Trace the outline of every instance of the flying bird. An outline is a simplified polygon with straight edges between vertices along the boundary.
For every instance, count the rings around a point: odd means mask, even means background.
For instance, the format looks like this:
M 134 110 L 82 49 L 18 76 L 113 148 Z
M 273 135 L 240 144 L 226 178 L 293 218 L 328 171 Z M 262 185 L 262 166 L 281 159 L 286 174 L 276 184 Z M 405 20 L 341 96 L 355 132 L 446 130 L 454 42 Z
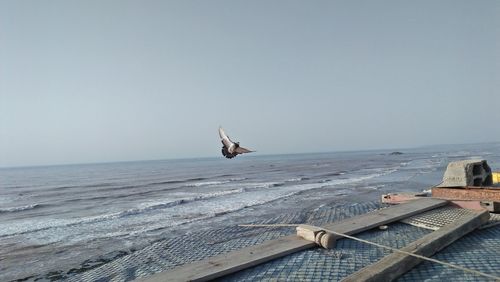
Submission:
M 252 152 L 254 151 L 241 147 L 240 148 L 239 142 L 232 142 L 221 127 L 219 129 L 219 135 L 221 139 L 222 145 L 223 143 L 222 150 L 222 155 L 229 159 L 233 158 L 239 154 L 248 153 Z

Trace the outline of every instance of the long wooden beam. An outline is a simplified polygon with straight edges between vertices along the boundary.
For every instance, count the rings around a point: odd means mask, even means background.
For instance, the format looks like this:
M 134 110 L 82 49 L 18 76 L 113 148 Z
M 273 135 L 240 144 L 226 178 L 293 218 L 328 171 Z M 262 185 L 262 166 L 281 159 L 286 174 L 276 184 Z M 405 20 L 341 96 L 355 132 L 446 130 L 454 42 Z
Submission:
M 489 220 L 489 212 L 485 210 L 483 211 L 472 212 L 461 217 L 457 220 L 425 236 L 405 247 L 400 250 L 427 257 L 429 257 L 480 226 Z M 353 274 L 342 280 L 343 282 L 374 281 L 378 281 L 382 282 L 395 280 L 408 271 L 423 261 L 422 259 L 405 254 L 394 252 L 375 263 L 361 269 Z
M 161 272 L 140 280 L 149 282 L 166 281 L 206 281 L 226 275 L 296 252 L 318 246 L 314 243 L 300 238 L 294 235 L 291 235 L 274 240 L 268 241 L 258 245 L 248 247 L 192 263 L 180 266 L 169 271 Z M 357 233 L 411 216 L 426 211 L 446 205 L 449 201 L 438 199 L 428 198 L 424 198 L 397 205 L 375 211 L 338 222 L 325 225 L 324 228 L 335 230 L 341 233 L 348 234 L 353 234 Z

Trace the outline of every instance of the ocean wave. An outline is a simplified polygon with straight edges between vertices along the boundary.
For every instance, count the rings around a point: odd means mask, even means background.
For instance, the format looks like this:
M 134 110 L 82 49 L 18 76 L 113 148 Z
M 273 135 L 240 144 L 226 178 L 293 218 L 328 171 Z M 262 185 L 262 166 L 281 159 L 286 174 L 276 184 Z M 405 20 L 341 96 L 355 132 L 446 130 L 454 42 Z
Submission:
M 248 179 L 243 177 L 242 177 L 240 178 L 232 178 L 225 180 L 208 181 L 185 184 L 184 187 L 193 187 L 210 186 L 227 184 L 228 183 L 242 181 Z
M 79 188 L 100 188 L 99 191 L 101 193 L 106 191 L 127 190 L 141 188 L 150 188 L 152 187 L 174 185 L 161 190 L 171 190 L 183 187 L 196 187 L 205 186 L 226 184 L 230 182 L 242 181 L 248 179 L 244 177 L 235 177 L 219 181 L 204 181 L 214 177 L 193 177 L 195 178 L 177 179 L 151 182 L 128 184 L 124 185 L 123 183 L 103 183 L 79 185 L 65 186 L 61 186 L 48 189 L 49 190 L 59 190 Z M 75 201 L 95 200 L 108 198 L 108 196 L 97 196 L 99 197 L 85 198 L 81 198 L 72 200 L 68 200 L 68 202 Z M 131 193 L 127 195 L 129 196 L 141 195 L 141 193 Z M 150 190 L 145 192 L 146 193 L 154 192 L 154 190 Z M 114 194 L 113 197 L 117 197 Z M 196 183 L 189 183 L 194 182 Z
M 162 202 L 146 202 L 130 209 L 88 217 L 69 219 L 55 219 L 50 221 L 40 222 L 32 221 L 19 224 L 0 226 L 0 237 L 46 231 L 52 232 L 53 229 L 74 227 L 83 228 L 89 224 L 105 225 L 110 224 L 125 224 L 122 222 L 138 222 L 154 218 L 167 218 L 158 220 L 158 224 L 169 225 L 178 223 L 176 218 L 170 218 L 170 213 L 162 210 L 170 209 L 177 212 L 182 211 L 178 220 L 183 222 L 201 219 L 200 217 L 213 217 L 239 210 L 245 208 L 268 203 L 294 195 L 308 190 L 335 187 L 340 185 L 363 181 L 391 173 L 398 169 L 387 169 L 383 171 L 378 171 L 374 173 L 343 179 L 337 179 L 327 182 L 308 183 L 287 185 L 283 182 L 239 183 L 234 184 L 234 189 L 209 193 L 182 193 L 171 195 L 179 197 Z M 193 213 L 197 214 L 192 218 L 187 217 Z M 113 222 L 120 219 L 121 223 Z M 177 206 L 183 206 L 180 210 Z M 231 197 L 225 199 L 226 195 Z M 197 182 L 199 186 L 201 182 Z
M 195 187 L 208 186 L 219 185 L 226 184 L 231 182 L 230 180 L 226 180 L 224 181 L 213 181 L 199 182 L 183 185 L 186 187 Z
M 354 177 L 342 179 L 337 179 L 331 180 L 327 182 L 326 183 L 327 186 L 335 186 L 344 184 L 348 184 L 360 182 L 387 175 L 395 172 L 398 171 L 398 168 L 392 168 L 388 169 L 375 169 L 376 173 Z
M 233 178 L 229 178 L 228 180 L 232 182 L 239 181 L 247 180 L 249 178 L 243 177 L 237 177 Z
M 130 198 L 138 196 L 144 196 L 150 194 L 154 194 L 163 191 L 171 191 L 185 187 L 196 187 L 205 186 L 226 184 L 233 181 L 239 181 L 247 178 L 232 178 L 224 181 L 216 181 L 198 182 L 189 184 L 173 186 L 166 186 L 160 189 L 154 189 L 135 191 L 126 192 L 125 194 L 106 194 L 97 196 L 85 197 L 64 200 L 64 202 L 82 202 L 95 201 L 109 199 Z M 100 189 L 98 193 L 108 192 L 116 190 L 122 190 L 142 188 L 147 188 L 171 184 L 181 184 L 187 182 L 205 180 L 209 178 L 191 178 L 184 180 L 172 180 L 130 185 L 123 185 Z
M 309 179 L 308 177 L 299 177 L 297 178 L 291 178 L 284 181 L 287 182 L 298 182 L 306 180 L 310 180 Z
M 426 170 L 438 167 L 442 164 L 443 160 L 443 159 L 439 158 L 441 159 L 419 159 L 410 161 L 401 169 L 408 170 Z
M 245 191 L 245 189 L 233 189 L 231 190 L 214 192 L 196 196 L 183 198 L 172 201 L 164 202 L 143 203 L 140 207 L 134 208 L 119 212 L 108 214 L 82 219 L 81 221 L 66 225 L 66 226 L 70 226 L 76 224 L 87 223 L 91 223 L 113 219 L 121 218 L 134 215 L 137 215 L 151 211 L 164 209 L 174 207 L 180 205 L 197 201 L 204 200 L 237 193 L 241 193 Z
M 144 203 L 141 207 L 133 209 L 128 210 L 120 213 L 122 215 L 127 215 L 136 214 L 153 210 L 168 208 L 179 205 L 196 201 L 204 200 L 232 194 L 242 193 L 247 190 L 243 188 L 238 189 L 234 189 L 222 191 L 218 191 L 201 195 L 179 199 L 174 201 L 166 202 L 162 202 Z
M 322 174 L 315 176 L 318 178 L 322 178 L 338 176 L 344 175 L 348 172 L 344 171 L 340 171 L 336 172 L 333 172 Z
M 244 186 L 239 189 L 218 192 L 206 195 L 194 197 L 188 200 L 185 199 L 177 204 L 184 204 L 200 200 L 204 200 L 224 195 L 234 194 L 237 198 L 228 199 L 219 203 L 217 208 L 211 211 L 201 209 L 193 210 L 197 215 L 192 218 L 187 218 L 183 217 L 178 221 L 172 222 L 170 226 L 180 225 L 196 221 L 219 216 L 238 211 L 247 208 L 266 204 L 298 194 L 309 190 L 325 188 L 362 181 L 378 177 L 396 171 L 396 169 L 392 169 L 363 176 L 346 179 L 339 179 L 334 181 L 289 185 L 285 186 L 286 182 L 241 183 L 237 186 Z M 134 213 L 137 211 L 130 210 L 120 216 L 127 216 L 127 213 Z M 157 205 L 153 205 L 143 208 L 148 209 L 154 209 Z M 209 203 L 204 207 L 214 208 Z M 248 192 L 243 195 L 238 196 L 238 193 Z M 162 229 L 166 226 L 158 226 L 158 229 Z M 204 206 L 201 202 L 198 207 Z M 260 191 L 258 189 L 265 189 Z
M 38 208 L 42 206 L 41 204 L 32 204 L 28 205 L 15 207 L 4 208 L 0 208 L 0 213 L 7 213 L 23 211 Z
M 179 184 L 196 181 L 201 181 L 209 179 L 205 177 L 194 177 L 196 178 L 179 179 L 158 181 L 124 185 L 123 183 L 114 182 L 108 183 L 101 183 L 84 185 L 64 186 L 56 187 L 49 190 L 55 190 L 75 188 L 102 188 L 98 191 L 107 191 L 122 190 L 140 188 L 153 187 L 158 186 L 175 184 Z
M 269 192 L 263 191 L 263 194 L 254 194 L 257 198 L 252 198 L 251 194 L 245 194 L 245 203 L 241 202 L 233 202 L 227 207 L 205 215 L 203 218 L 197 218 L 197 220 L 209 217 L 214 217 L 236 211 L 246 208 L 270 203 L 275 201 L 293 196 L 297 194 L 316 189 L 337 187 L 342 185 L 360 182 L 372 179 L 389 174 L 397 171 L 397 168 L 390 168 L 379 172 L 357 177 L 354 177 L 346 179 L 341 179 L 326 181 L 321 181 L 317 183 L 312 183 L 300 184 L 285 186 L 283 182 L 278 182 L 260 183 L 257 185 L 252 186 L 252 188 L 269 188 L 280 187 L 280 188 L 269 190 Z M 348 195 L 350 190 L 342 189 L 338 193 L 338 196 Z M 252 192 L 254 189 L 247 189 L 246 192 Z M 384 185 L 379 185 L 378 189 L 382 188 Z
M 233 185 L 236 187 L 240 186 L 245 187 L 248 191 L 258 189 L 266 189 L 276 187 L 284 186 L 285 184 L 285 182 L 252 182 L 248 183 L 244 183 L 238 184 Z
M 192 178 L 176 180 L 170 180 L 160 181 L 145 183 L 141 183 L 130 185 L 121 185 L 109 188 L 102 189 L 102 191 L 111 190 L 115 190 L 119 189 L 122 190 L 127 189 L 142 188 L 160 186 L 164 185 L 179 184 L 196 181 L 201 181 L 206 180 L 209 178 L 202 177 L 198 177 L 196 178 Z
M 151 194 L 156 194 L 163 191 L 172 191 L 181 189 L 187 187 L 195 187 L 210 186 L 221 185 L 246 179 L 247 178 L 235 178 L 224 181 L 213 181 L 201 182 L 172 187 L 165 187 L 160 189 L 148 190 L 140 190 L 127 192 L 123 194 L 104 194 L 96 196 L 84 197 L 68 199 L 63 200 L 65 203 L 80 202 L 98 201 L 102 200 L 111 199 L 131 198 L 139 196 L 143 196 Z M 153 185 L 131 185 L 127 186 L 122 186 L 122 189 L 137 188 L 144 188 Z M 100 192 L 106 192 L 110 189 L 101 189 Z M 174 183 L 174 181 L 168 181 L 168 183 Z M 181 183 L 185 181 L 176 182 L 176 183 Z M 167 183 L 166 181 L 161 183 Z M 157 184 L 161 182 L 156 182 Z
M 363 187 L 363 189 L 370 190 L 380 190 L 380 189 L 385 187 L 387 185 L 383 184 L 378 184 L 380 185 L 371 185 Z
M 162 202 L 144 203 L 138 207 L 118 212 L 88 217 L 69 220 L 68 219 L 51 221 L 49 224 L 42 225 L 36 224 L 24 225 L 19 227 L 13 226 L 8 226 L 2 230 L 0 230 L 0 237 L 42 231 L 53 228 L 70 227 L 83 224 L 89 224 L 113 220 L 130 216 L 143 214 L 151 211 L 164 209 L 174 207 L 180 205 L 197 201 L 210 199 L 231 194 L 242 193 L 246 191 L 245 187 L 238 189 L 234 189 L 209 193 L 188 197 L 180 198 L 172 201 Z
M 85 188 L 99 188 L 112 186 L 117 184 L 116 183 L 108 182 L 104 182 L 102 183 L 87 184 L 79 185 L 72 185 L 58 186 L 46 189 L 48 190 L 46 191 L 55 190 L 64 190 L 68 189 Z

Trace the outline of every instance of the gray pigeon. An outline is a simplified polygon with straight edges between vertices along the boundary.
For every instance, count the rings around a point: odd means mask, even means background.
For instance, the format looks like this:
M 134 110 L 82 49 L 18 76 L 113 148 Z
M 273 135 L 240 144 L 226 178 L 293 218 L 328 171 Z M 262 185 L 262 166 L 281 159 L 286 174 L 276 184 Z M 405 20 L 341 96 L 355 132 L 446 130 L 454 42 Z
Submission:
M 222 145 L 223 143 L 222 149 L 222 153 L 225 157 L 229 159 L 233 158 L 239 154 L 248 153 L 253 152 L 254 151 L 241 147 L 240 148 L 239 142 L 232 142 L 221 127 L 219 129 L 219 135 L 221 139 Z

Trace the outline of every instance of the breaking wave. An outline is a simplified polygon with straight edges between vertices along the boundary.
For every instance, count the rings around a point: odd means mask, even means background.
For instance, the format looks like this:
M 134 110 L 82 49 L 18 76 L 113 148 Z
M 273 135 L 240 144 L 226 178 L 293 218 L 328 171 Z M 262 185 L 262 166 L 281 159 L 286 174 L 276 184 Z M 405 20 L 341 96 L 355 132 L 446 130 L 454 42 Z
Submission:
M 0 237 L 5 236 L 28 233 L 29 232 L 35 232 L 50 229 L 50 228 L 67 227 L 83 224 L 95 223 L 105 221 L 117 219 L 149 212 L 150 211 L 165 209 L 192 202 L 214 198 L 226 195 L 245 192 L 244 187 L 239 189 L 235 189 L 210 193 L 189 197 L 181 198 L 173 201 L 149 203 L 143 203 L 141 207 L 129 209 L 124 211 L 77 219 L 73 220 L 65 220 L 53 221 L 52 224 L 42 225 L 32 224 L 34 225 L 25 225 L 21 228 L 17 228 L 14 226 L 8 226 L 2 230 L 0 230 Z
M 241 181 L 245 180 L 247 178 L 229 178 L 231 179 L 217 181 L 213 181 L 197 182 L 183 185 L 185 186 L 183 187 L 193 187 L 210 186 L 228 184 L 226 183 Z
M 125 216 L 138 214 L 149 211 L 168 208 L 187 203 L 203 200 L 210 199 L 226 195 L 241 193 L 245 192 L 244 187 L 239 189 L 235 189 L 224 191 L 220 191 L 191 197 L 179 199 L 174 201 L 167 202 L 161 203 L 146 203 L 142 205 L 142 207 L 131 209 L 121 212 L 117 213 L 117 217 L 121 217 Z
M 298 182 L 306 180 L 310 180 L 309 179 L 308 177 L 299 177 L 297 178 L 293 178 L 285 180 L 285 182 Z
M 23 211 L 38 208 L 42 206 L 41 204 L 32 204 L 28 205 L 15 207 L 4 208 L 0 208 L 0 213 L 7 213 Z
M 214 181 L 200 182 L 189 184 L 183 185 L 186 187 L 197 187 L 206 186 L 219 185 L 226 184 L 230 182 L 229 180 L 225 181 Z
M 359 182 L 391 173 L 398 169 L 386 169 L 386 170 L 366 175 L 342 179 L 337 179 L 326 182 L 307 183 L 301 184 L 300 183 L 288 185 L 295 182 L 270 182 L 244 183 L 234 183 L 234 189 L 201 194 L 197 193 L 186 193 L 172 194 L 173 198 L 163 202 L 145 202 L 134 208 L 95 216 L 72 219 L 59 219 L 42 223 L 34 221 L 29 224 L 13 225 L 6 225 L 0 228 L 0 237 L 22 234 L 47 230 L 54 228 L 64 228 L 97 223 L 106 222 L 126 218 L 139 215 L 146 216 L 150 212 L 163 210 L 195 202 L 200 201 L 200 204 L 194 204 L 193 209 L 188 209 L 192 212 L 200 213 L 200 216 L 196 216 L 193 220 L 197 220 L 207 216 L 211 217 L 235 211 L 244 208 L 271 202 L 291 196 L 308 190 L 322 188 L 329 188 L 344 184 Z M 209 181 L 193 183 L 197 187 L 209 185 L 218 185 L 241 180 L 241 177 L 223 181 Z M 231 195 L 231 200 L 227 199 L 217 203 L 211 203 L 204 201 L 212 199 Z M 37 205 L 22 207 L 10 208 L 9 211 L 15 209 L 24 209 L 35 208 Z M 158 213 L 153 213 L 150 215 L 155 215 Z M 139 218 L 134 218 L 134 221 Z

